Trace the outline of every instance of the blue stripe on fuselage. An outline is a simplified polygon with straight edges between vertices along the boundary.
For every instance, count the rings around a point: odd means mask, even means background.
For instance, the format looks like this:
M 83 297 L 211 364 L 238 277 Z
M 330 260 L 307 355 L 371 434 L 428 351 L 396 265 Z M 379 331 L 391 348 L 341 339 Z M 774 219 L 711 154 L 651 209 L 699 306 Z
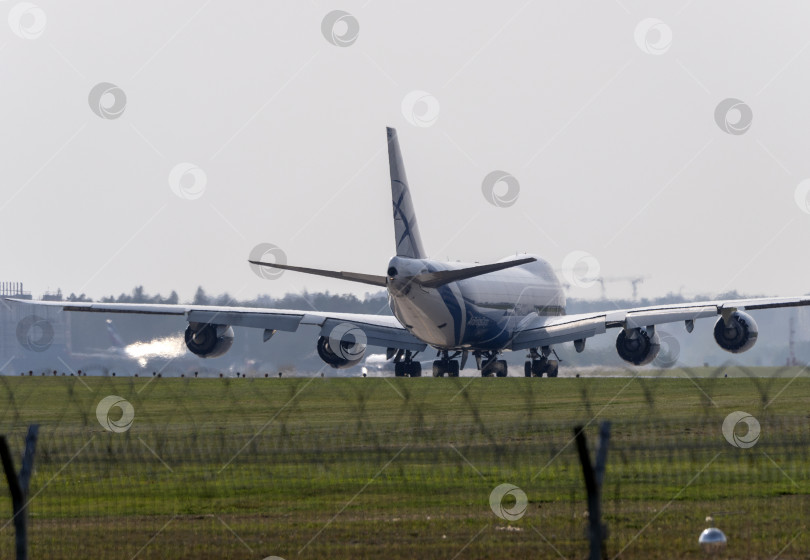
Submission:
M 454 338 L 454 343 L 459 344 L 461 340 L 461 326 L 462 318 L 461 307 L 458 300 L 448 285 L 444 285 L 437 288 L 439 295 L 450 313 L 453 320 Z M 441 269 L 426 263 L 426 266 L 429 272 L 436 272 Z
M 470 344 L 483 348 L 502 348 L 507 342 L 510 336 L 509 327 L 510 314 L 508 310 L 501 309 L 495 310 L 484 310 L 469 299 L 464 298 L 465 306 L 467 313 L 467 318 L 464 344 Z

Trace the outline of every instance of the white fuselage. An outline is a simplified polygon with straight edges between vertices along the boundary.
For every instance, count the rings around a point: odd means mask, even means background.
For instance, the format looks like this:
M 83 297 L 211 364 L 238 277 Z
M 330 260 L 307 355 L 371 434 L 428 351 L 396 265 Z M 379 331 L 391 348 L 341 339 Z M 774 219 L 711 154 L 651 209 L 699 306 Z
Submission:
M 424 288 L 408 280 L 416 274 L 466 268 L 474 265 L 467 263 L 452 263 L 394 256 L 389 262 L 389 271 L 396 270 L 396 275 L 388 279 L 389 304 L 396 318 L 416 337 L 437 348 L 447 350 L 497 350 L 508 348 L 516 327 L 528 316 L 555 316 L 565 314 L 565 296 L 561 285 L 549 263 L 539 258 L 534 262 L 447 284 L 438 288 Z M 513 260 L 527 256 L 503 258 L 501 262 Z

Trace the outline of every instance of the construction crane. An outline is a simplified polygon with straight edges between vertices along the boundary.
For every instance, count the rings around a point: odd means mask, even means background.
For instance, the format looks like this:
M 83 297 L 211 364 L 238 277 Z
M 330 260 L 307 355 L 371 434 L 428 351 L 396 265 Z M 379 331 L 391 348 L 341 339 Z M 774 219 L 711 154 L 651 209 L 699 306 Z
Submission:
M 649 278 L 649 276 L 636 276 L 614 277 L 607 277 L 599 276 L 597 277 L 590 278 L 583 280 L 589 282 L 599 282 L 601 289 L 602 299 L 606 299 L 606 294 L 605 283 L 628 282 L 632 285 L 632 299 L 637 300 L 638 285 L 644 281 L 644 280 Z

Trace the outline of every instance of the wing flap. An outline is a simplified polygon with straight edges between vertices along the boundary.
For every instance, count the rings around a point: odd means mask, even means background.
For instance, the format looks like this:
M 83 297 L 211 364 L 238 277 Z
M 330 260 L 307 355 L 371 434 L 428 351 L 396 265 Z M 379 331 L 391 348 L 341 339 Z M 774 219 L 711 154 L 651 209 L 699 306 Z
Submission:
M 718 313 L 717 306 L 702 306 L 698 307 L 691 307 L 671 309 L 661 309 L 645 311 L 631 311 L 626 315 L 624 327 L 628 328 L 642 328 L 659 324 L 692 320 L 708 317 L 715 317 Z
M 41 302 L 30 300 L 12 300 L 12 301 L 29 304 L 47 304 L 61 307 L 65 311 L 99 312 L 104 313 L 128 313 L 147 314 L 170 315 L 184 315 L 186 311 L 185 307 L 181 306 L 154 304 L 115 304 L 88 302 Z
M 349 323 L 362 329 L 366 335 L 369 345 L 418 351 L 424 350 L 427 346 L 412 335 L 391 315 L 380 315 L 291 310 L 281 309 L 215 306 L 137 304 L 16 300 L 8 297 L 7 300 L 26 305 L 58 307 L 65 311 L 111 313 L 131 313 L 153 315 L 183 316 L 190 322 L 219 324 L 261 329 L 294 332 L 302 325 L 320 326 L 322 335 L 327 336 L 338 324 Z
M 732 307 L 741 308 L 748 310 L 753 310 L 768 309 L 790 307 L 805 306 L 810 305 L 810 296 L 802 296 L 804 297 L 784 298 L 759 298 L 751 299 L 731 300 L 722 302 L 721 307 L 728 308 Z
M 193 309 L 188 312 L 187 317 L 189 322 L 221 324 L 233 326 L 239 326 L 293 332 L 297 330 L 303 316 L 302 314 L 280 313 L 243 312 L 201 310 Z
M 605 314 L 590 316 L 584 316 L 563 322 L 559 321 L 551 321 L 546 317 L 538 317 L 533 326 L 529 325 L 515 335 L 512 340 L 511 349 L 516 350 L 546 346 L 587 338 L 606 332 Z M 552 319 L 560 319 L 556 317 Z
M 734 309 L 755 310 L 802 306 L 810 306 L 810 296 L 782 298 L 758 298 L 674 304 L 565 316 L 549 317 L 534 316 L 525 321 L 516 329 L 510 348 L 516 350 L 539 347 L 582 339 L 602 333 L 611 328 L 641 328 L 662 324 L 689 321 L 721 315 L 724 310 Z
M 338 325 L 349 323 L 363 330 L 367 338 L 368 345 L 389 348 L 397 348 L 405 350 L 417 351 L 421 351 L 425 349 L 427 345 L 403 329 L 396 329 L 376 324 L 371 324 L 360 321 L 348 321 L 331 318 L 323 322 L 321 333 L 322 336 L 328 336 Z

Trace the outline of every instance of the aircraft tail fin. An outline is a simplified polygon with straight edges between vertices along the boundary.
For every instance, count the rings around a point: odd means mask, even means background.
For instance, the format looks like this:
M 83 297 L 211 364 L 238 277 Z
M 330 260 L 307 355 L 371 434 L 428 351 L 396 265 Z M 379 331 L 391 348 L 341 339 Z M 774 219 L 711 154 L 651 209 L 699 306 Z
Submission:
M 394 128 L 388 127 L 387 132 L 389 163 L 391 183 L 396 250 L 396 256 L 420 259 L 426 258 L 418 227 L 396 132 Z

